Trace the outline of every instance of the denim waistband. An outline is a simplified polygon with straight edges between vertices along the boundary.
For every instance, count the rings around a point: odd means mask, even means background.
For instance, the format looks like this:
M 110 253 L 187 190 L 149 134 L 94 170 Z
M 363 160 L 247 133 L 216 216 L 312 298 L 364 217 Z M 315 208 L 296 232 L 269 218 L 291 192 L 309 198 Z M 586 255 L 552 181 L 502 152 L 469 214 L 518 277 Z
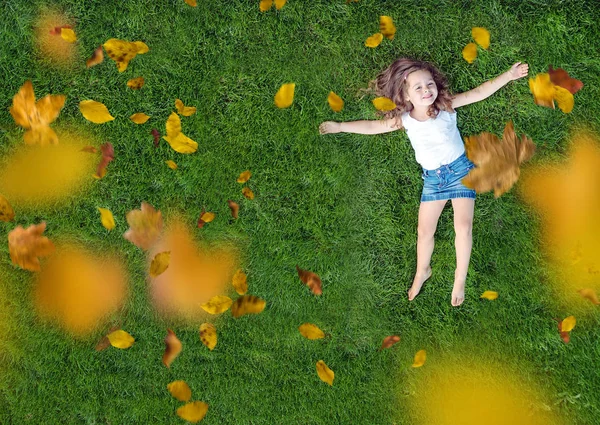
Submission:
M 423 168 L 422 167 L 424 175 L 430 175 L 439 174 L 443 171 L 448 172 L 452 172 L 452 166 L 456 165 L 457 164 L 462 160 L 467 159 L 466 154 L 464 151 L 459 157 L 450 163 L 441 165 L 440 167 L 436 169 L 430 170 Z

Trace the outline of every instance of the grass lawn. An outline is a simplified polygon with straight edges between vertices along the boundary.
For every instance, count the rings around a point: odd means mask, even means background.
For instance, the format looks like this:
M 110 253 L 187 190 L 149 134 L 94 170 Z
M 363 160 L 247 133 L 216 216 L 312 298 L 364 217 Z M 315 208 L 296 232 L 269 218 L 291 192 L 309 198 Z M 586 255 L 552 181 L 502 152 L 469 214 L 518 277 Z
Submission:
M 184 424 L 174 413 L 181 404 L 165 388 L 172 380 L 185 380 L 192 388 L 192 398 L 209 404 L 204 424 L 425 424 L 426 395 L 475 371 L 492 387 L 496 375 L 512 380 L 531 411 L 551 417 L 557 424 L 592 425 L 600 418 L 600 316 L 594 306 L 564 304 L 541 241 L 544 230 L 540 213 L 521 200 L 515 188 L 496 200 L 491 192 L 476 196 L 473 245 L 464 304 L 456 309 L 450 305 L 455 259 L 452 207 L 446 206 L 439 220 L 432 262 L 433 275 L 413 303 L 405 297 L 416 268 L 417 216 L 422 185 L 421 171 L 405 133 L 318 135 L 320 122 L 377 119 L 371 96 L 359 90 L 397 58 L 407 56 L 433 61 L 448 77 L 453 94 L 469 90 L 505 71 L 516 61 L 528 62 L 531 78 L 551 66 L 563 68 L 585 84 L 569 114 L 535 105 L 526 78 L 511 82 L 488 100 L 458 109 L 458 127 L 464 137 L 486 131 L 500 135 L 508 119 L 536 142 L 537 152 L 527 166 L 566 160 L 570 133 L 581 126 L 600 134 L 600 11 L 595 0 L 477 1 L 291 0 L 280 10 L 259 11 L 259 1 L 202 1 L 192 8 L 182 0 L 4 0 L 0 6 L 0 167 L 6 167 L 13 152 L 23 144 L 23 131 L 9 114 L 12 99 L 27 79 L 32 81 L 37 99 L 49 94 L 66 94 L 66 103 L 52 128 L 83 133 L 97 147 L 111 141 L 116 154 L 103 179 L 93 180 L 90 172 L 82 189 L 56 205 L 33 207 L 14 203 L 15 221 L 0 223 L 0 344 L 0 424 Z M 198 243 L 236 246 L 240 266 L 248 276 L 249 293 L 267 300 L 264 312 L 235 319 L 228 313 L 210 318 L 220 338 L 213 352 L 199 342 L 199 322 L 168 319 L 156 312 L 148 296 L 145 253 L 121 236 L 129 228 L 124 216 L 145 201 L 162 211 L 165 222 L 183 216 Z M 39 317 L 31 299 L 36 275 L 11 264 L 6 234 L 16 227 L 44 222 L 51 241 L 69 235 L 99 255 L 114 252 L 124 263 L 129 291 L 123 307 L 84 338 L 76 338 Z M 74 66 L 59 66 L 36 45 L 35 22 L 54 9 L 68 17 L 78 37 Z M 176 97 L 197 108 L 197 114 L 182 118 L 183 132 L 198 143 L 198 152 L 187 155 L 174 152 L 163 139 L 155 149 L 149 130 L 163 131 Z M 107 55 L 102 63 L 86 70 L 85 61 L 97 46 L 112 38 L 146 42 L 150 52 L 136 56 L 122 74 Z M 136 338 L 132 348 L 94 351 L 95 345 L 115 322 Z M 469 65 L 460 54 L 476 25 L 489 29 L 492 44 Z M 79 102 L 88 98 L 104 103 L 116 120 L 100 125 L 85 120 L 78 109 Z M 378 31 L 380 15 L 392 16 L 398 32 L 375 49 L 364 47 L 364 40 Z M 167 327 L 173 329 L 185 347 L 169 369 L 161 363 Z M 295 264 L 321 275 L 324 294 L 315 297 L 298 279 Z M 272 100 L 281 84 L 296 83 L 293 106 L 277 109 Z M 579 319 L 568 345 L 561 340 L 554 319 L 573 315 Z M 301 337 L 297 327 L 309 321 L 329 334 L 314 342 Z M 245 199 L 235 178 L 245 169 L 253 172 L 247 185 L 256 193 L 253 200 Z M 320 380 L 314 366 L 321 359 L 336 373 L 333 387 Z M 103 228 L 96 207 L 110 208 L 117 222 L 114 231 Z M 344 110 L 335 114 L 326 103 L 329 90 L 344 98 Z M 217 216 L 201 229 L 194 228 L 203 206 Z M 396 334 L 402 338 L 393 348 L 377 351 L 384 337 Z M 411 368 L 415 353 L 424 348 L 428 356 L 423 368 Z M 126 87 L 127 80 L 143 75 L 146 85 L 136 92 Z M 146 124 L 135 125 L 127 118 L 137 111 L 152 116 Z M 240 203 L 239 220 L 231 220 L 227 199 Z M 478 299 L 485 289 L 501 294 L 495 302 Z M 510 411 L 513 406 L 498 399 L 500 410 Z M 177 171 L 164 165 L 168 159 L 177 162 Z

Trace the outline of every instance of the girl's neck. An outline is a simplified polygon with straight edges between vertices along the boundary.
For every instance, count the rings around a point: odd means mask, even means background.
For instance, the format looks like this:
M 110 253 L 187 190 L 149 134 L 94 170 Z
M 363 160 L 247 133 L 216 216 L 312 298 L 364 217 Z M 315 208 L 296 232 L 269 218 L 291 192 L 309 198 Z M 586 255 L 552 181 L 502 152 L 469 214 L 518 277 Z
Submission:
M 424 108 L 419 108 L 413 107 L 413 108 L 409 113 L 411 117 L 419 121 L 425 121 L 431 118 L 427 113 L 428 111 L 428 107 Z

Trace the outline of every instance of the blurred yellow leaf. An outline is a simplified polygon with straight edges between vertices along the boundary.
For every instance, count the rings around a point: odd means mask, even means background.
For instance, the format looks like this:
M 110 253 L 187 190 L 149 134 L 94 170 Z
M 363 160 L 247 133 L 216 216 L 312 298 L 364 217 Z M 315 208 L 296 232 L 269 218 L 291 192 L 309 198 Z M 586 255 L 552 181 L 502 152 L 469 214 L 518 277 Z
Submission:
M 277 10 L 279 10 L 285 5 L 287 0 L 275 0 L 275 6 Z
M 479 297 L 481 298 L 489 300 L 494 300 L 498 298 L 498 293 L 494 291 L 491 291 L 487 290 L 489 291 L 484 291 L 484 293 Z
M 158 276 L 164 272 L 168 268 L 170 260 L 170 251 L 167 251 L 156 254 L 151 263 L 150 268 L 150 276 L 154 278 Z
M 271 8 L 273 4 L 273 0 L 261 0 L 259 6 L 260 11 L 263 12 L 267 11 Z M 279 10 L 285 5 L 287 0 L 275 0 L 275 6 L 277 10 Z
M 390 40 L 393 40 L 396 32 L 396 28 L 391 17 L 387 16 L 380 16 L 380 30 L 381 34 Z
M 234 288 L 239 295 L 245 295 L 248 290 L 247 281 L 247 277 L 245 273 L 240 269 L 238 269 L 235 273 L 233 277 L 232 282 Z
M 173 170 L 176 170 L 178 167 L 176 163 L 174 161 L 170 160 L 166 160 L 165 162 L 168 166 L 170 168 Z
M 110 230 L 114 229 L 115 225 L 115 223 L 113 215 L 111 211 L 107 209 L 98 207 L 98 211 L 100 212 L 102 225 L 108 230 Z
M 248 187 L 244 187 L 243 189 L 242 187 L 242 193 L 247 199 L 252 200 L 254 199 L 254 195 L 253 191 L 249 188 Z
M 330 90 L 327 100 L 330 107 L 334 112 L 339 112 L 343 109 L 344 105 L 344 101 L 337 94 Z
M 217 343 L 217 334 L 216 327 L 210 323 L 204 323 L 200 325 L 199 333 L 200 331 L 200 338 L 203 344 L 207 347 L 212 351 L 215 347 Z
M 99 47 L 95 49 L 92 55 L 89 59 L 86 60 L 86 67 L 89 68 L 98 64 L 102 63 L 104 59 L 104 55 L 102 46 L 100 45 Z
M 196 401 L 194 402 L 185 404 L 177 409 L 177 415 L 181 418 L 187 421 L 194 423 L 198 422 L 202 420 L 206 414 L 208 410 L 208 404 L 200 401 Z
M 167 384 L 167 388 L 173 397 L 180 401 L 184 401 L 185 402 L 190 400 L 192 395 L 191 390 L 187 383 L 182 380 L 177 380 Z
M 142 54 L 148 52 L 149 50 L 148 46 L 144 43 L 140 41 L 132 42 L 112 38 L 105 42 L 103 46 L 108 56 L 115 61 L 119 72 L 122 72 L 126 70 L 130 61 L 138 54 Z
M 378 97 L 372 100 L 373 104 L 377 110 L 387 112 L 385 111 L 390 111 L 396 108 L 397 106 L 392 100 L 386 97 Z
M 195 153 L 199 145 L 193 140 L 184 135 L 181 131 L 181 122 L 179 117 L 176 113 L 172 112 L 166 123 L 166 131 L 167 135 L 163 137 L 175 151 L 186 154 Z
M 109 333 L 107 337 L 113 347 L 121 349 L 126 349 L 132 346 L 135 340 L 130 334 L 123 330 L 116 330 L 116 331 Z
M 310 340 L 321 339 L 325 337 L 325 335 L 322 330 L 315 325 L 310 323 L 305 323 L 299 326 L 299 331 L 301 335 Z
M 148 250 L 157 240 L 161 233 L 163 225 L 162 215 L 160 211 L 155 210 L 153 206 L 143 201 L 140 210 L 134 210 L 127 212 L 126 219 L 130 227 L 124 234 L 123 237 L 128 240 L 141 249 Z
M 145 80 L 144 77 L 139 77 L 128 80 L 127 85 L 130 88 L 134 90 L 139 90 L 145 84 Z
M 136 113 L 130 116 L 130 120 L 137 124 L 143 124 L 148 121 L 148 119 L 151 117 L 143 113 Z
M 257 314 L 261 313 L 264 309 L 266 305 L 266 301 L 258 297 L 251 295 L 243 295 L 234 302 L 231 307 L 232 314 L 235 319 L 243 315 L 250 314 Z
M 295 83 L 288 83 L 282 85 L 276 94 L 274 100 L 275 105 L 279 108 L 286 108 L 292 105 L 294 99 Z
M 6 198 L 1 195 L 0 196 L 0 221 L 2 221 L 9 222 L 13 220 L 15 215 L 12 207 Z
M 183 103 L 180 99 L 176 99 L 175 102 L 175 106 L 177 110 L 178 114 L 182 115 L 183 116 L 189 116 L 193 115 L 197 111 L 196 107 L 185 106 Z
M 335 375 L 333 371 L 321 360 L 320 360 L 316 363 L 316 367 L 317 373 L 318 375 L 321 380 L 327 383 L 332 387 Z
M 97 124 L 101 124 L 110 121 L 114 120 L 115 118 L 111 116 L 106 106 L 102 103 L 96 101 L 90 100 L 84 100 L 79 103 L 79 107 L 80 111 L 85 118 L 90 121 Z
M 208 302 L 201 305 L 202 309 L 211 314 L 220 314 L 229 309 L 233 302 L 231 298 L 222 295 L 218 295 L 211 298 Z
M 573 316 L 569 316 L 562 321 L 561 330 L 563 332 L 569 332 L 575 327 L 576 323 L 576 318 Z
M 423 366 L 426 360 L 426 351 L 424 350 L 419 350 L 415 355 L 414 362 L 411 367 L 419 367 Z
M 251 176 L 251 172 L 249 170 L 245 170 L 247 171 L 242 172 L 237 179 L 237 182 L 240 183 L 244 183 L 248 181 Z
M 593 289 L 589 288 L 585 288 L 578 291 L 578 293 L 584 298 L 596 305 L 600 305 L 600 302 L 596 293 Z
M 77 38 L 75 32 L 70 28 L 63 28 L 65 27 L 61 28 L 61 38 L 70 43 L 73 43 L 77 41 Z
M 472 36 L 476 43 L 480 45 L 484 49 L 488 49 L 490 44 L 490 35 L 489 31 L 485 28 L 481 27 L 473 27 L 471 32 Z
M 20 225 L 8 233 L 8 244 L 10 256 L 12 263 L 26 270 L 35 271 L 40 271 L 40 263 L 38 257 L 47 256 L 53 253 L 55 248 L 53 243 L 46 237 L 42 236 L 47 224 L 43 222 L 37 225 L 32 225 L 25 229 Z
M 196 7 L 197 5 L 197 1 L 195 0 L 184 0 L 186 4 L 190 5 L 188 6 Z
M 383 38 L 383 34 L 381 33 L 376 33 L 366 39 L 365 44 L 366 47 L 374 48 L 376 47 L 382 42 Z
M 168 333 L 164 340 L 165 344 L 165 351 L 162 358 L 162 361 L 165 366 L 169 368 L 171 364 L 180 353 L 182 350 L 182 344 L 175 334 L 171 329 L 166 330 Z
M 477 45 L 474 43 L 469 43 L 463 48 L 462 52 L 462 56 L 469 64 L 473 63 L 477 56 Z

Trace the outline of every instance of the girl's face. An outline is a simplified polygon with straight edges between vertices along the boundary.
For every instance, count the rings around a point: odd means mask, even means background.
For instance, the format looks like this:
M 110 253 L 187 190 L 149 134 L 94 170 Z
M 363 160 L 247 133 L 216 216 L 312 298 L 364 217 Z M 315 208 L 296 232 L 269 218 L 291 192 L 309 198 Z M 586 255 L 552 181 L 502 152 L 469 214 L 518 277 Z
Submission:
M 436 84 L 430 72 L 426 70 L 419 70 L 409 74 L 406 79 L 406 100 L 411 102 L 414 107 L 422 106 L 424 107 L 433 104 L 437 97 L 438 93 Z

